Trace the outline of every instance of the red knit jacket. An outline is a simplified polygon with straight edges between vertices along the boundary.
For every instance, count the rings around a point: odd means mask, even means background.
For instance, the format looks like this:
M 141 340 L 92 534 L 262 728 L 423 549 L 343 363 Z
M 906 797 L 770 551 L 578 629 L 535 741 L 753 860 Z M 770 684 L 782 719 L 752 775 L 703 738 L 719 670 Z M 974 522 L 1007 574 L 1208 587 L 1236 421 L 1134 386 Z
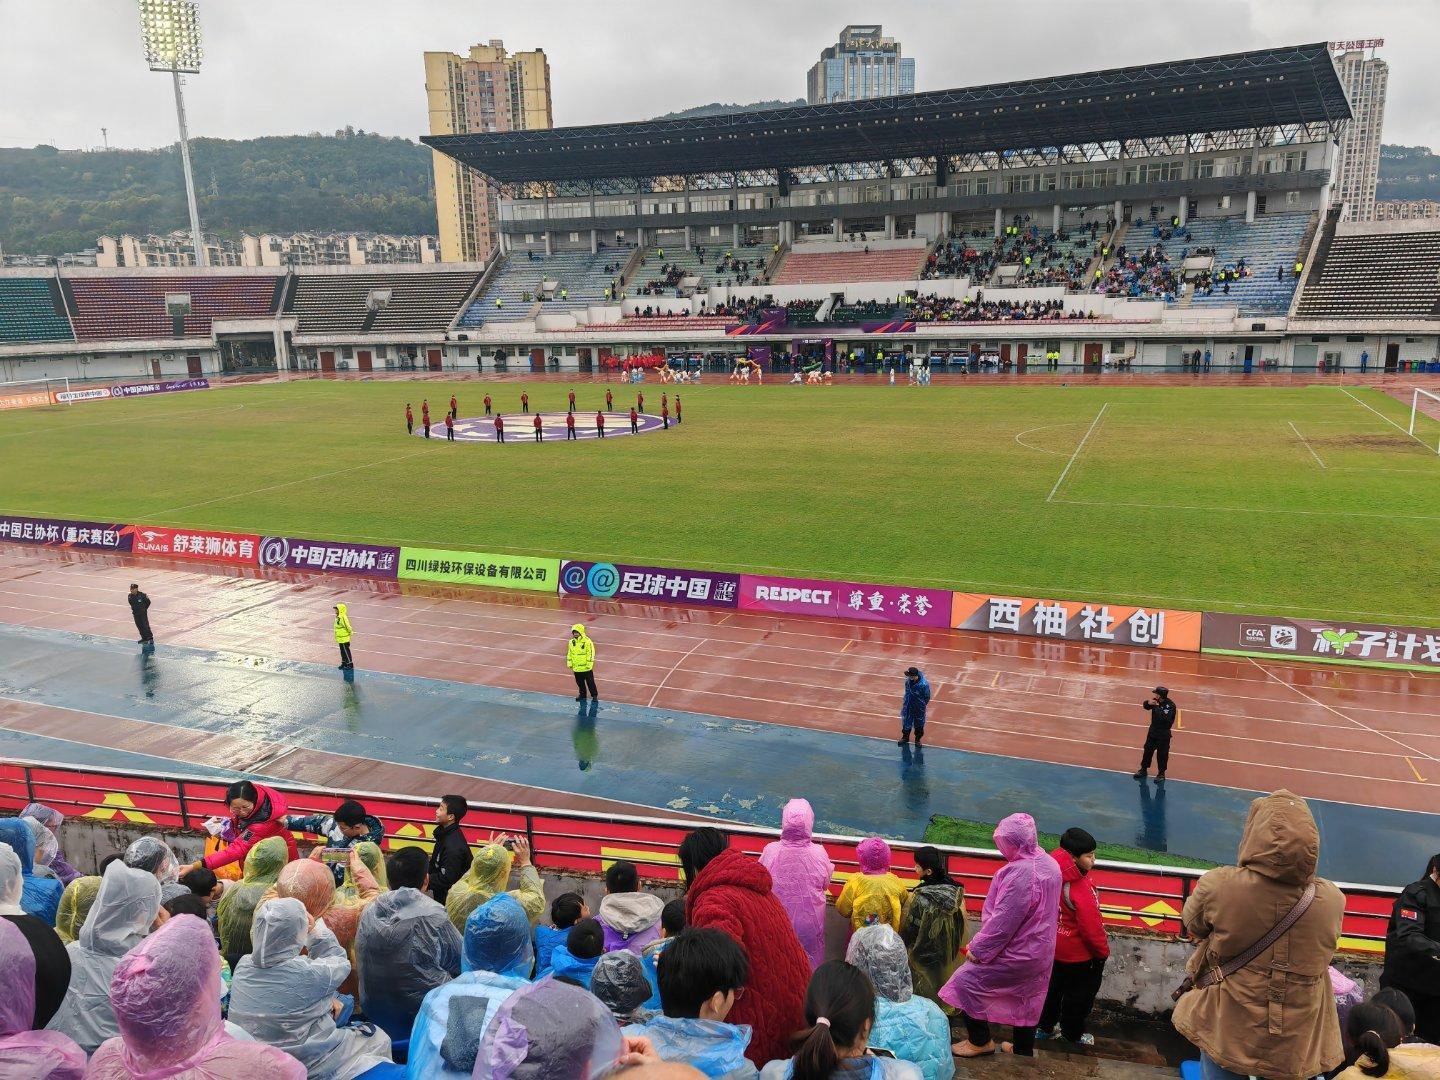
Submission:
M 750 966 L 749 983 L 726 1020 L 732 1024 L 752 1026 L 754 1032 L 745 1056 L 757 1065 L 791 1056 L 790 1037 L 805 1026 L 804 1001 L 811 973 L 809 961 L 784 908 L 773 894 L 771 874 L 755 860 L 732 849 L 718 855 L 700 871 L 686 892 L 687 926 L 716 928 L 734 938 L 746 951 Z

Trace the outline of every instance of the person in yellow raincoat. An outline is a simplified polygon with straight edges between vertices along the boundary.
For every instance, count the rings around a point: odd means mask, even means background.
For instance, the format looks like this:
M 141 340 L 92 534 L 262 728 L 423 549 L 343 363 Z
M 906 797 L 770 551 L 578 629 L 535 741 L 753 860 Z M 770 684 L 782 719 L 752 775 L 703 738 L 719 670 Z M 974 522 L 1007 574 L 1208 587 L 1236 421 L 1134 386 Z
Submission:
M 503 837 L 482 846 L 476 851 L 470 870 L 450 888 L 445 904 L 447 915 L 463 937 L 465 924 L 471 912 L 500 892 L 505 891 L 513 864 L 518 870 L 517 888 L 509 891 L 525 910 L 532 927 L 537 926 L 546 906 L 541 879 L 531 862 L 529 842 L 523 837 Z
M 577 624 L 572 625 L 570 638 L 567 648 L 567 665 L 573 673 L 578 690 L 577 701 L 585 702 L 587 694 L 598 702 L 598 694 L 593 673 L 595 662 L 595 644 L 586 634 L 584 624 Z
M 352 637 L 353 629 L 348 616 L 348 605 L 341 603 L 335 605 L 334 636 L 340 652 L 341 662 L 338 666 L 342 670 L 353 670 L 354 667 L 350 644 Z
M 860 842 L 856 850 L 860 871 L 849 878 L 836 902 L 836 910 L 841 916 L 850 918 L 854 929 L 882 923 L 899 932 L 903 922 L 910 895 L 906 883 L 891 872 L 891 852 L 887 843 L 879 837 L 871 837 Z

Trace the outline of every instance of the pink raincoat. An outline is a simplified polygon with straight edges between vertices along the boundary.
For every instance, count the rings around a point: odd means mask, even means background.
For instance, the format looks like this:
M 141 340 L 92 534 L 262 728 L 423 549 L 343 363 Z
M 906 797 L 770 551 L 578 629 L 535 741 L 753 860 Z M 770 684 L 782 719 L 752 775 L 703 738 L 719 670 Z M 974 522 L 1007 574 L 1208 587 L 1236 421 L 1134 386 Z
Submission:
M 93 1080 L 306 1080 L 305 1068 L 289 1054 L 263 1043 L 238 1041 L 225 1032 L 220 1012 L 220 958 L 210 927 L 196 916 L 179 914 L 121 958 L 111 984 L 111 1001 L 121 1035 L 103 1042 L 93 1056 L 84 1077 Z
M 834 864 L 823 847 L 812 842 L 814 811 L 806 799 L 791 799 L 782 812 L 781 840 L 766 844 L 759 861 L 771 873 L 774 894 L 785 909 L 809 958 L 812 971 L 825 961 L 824 923 L 826 907 L 826 891 L 834 872 Z
M 995 844 L 1008 863 L 993 878 L 982 909 L 981 928 L 969 944 L 966 962 L 938 993 L 941 999 L 971 1017 L 1014 1026 L 1033 1026 L 1038 1022 L 1047 992 L 1056 946 L 1061 879 L 1059 865 L 1038 847 L 1035 822 L 1028 814 L 1018 813 L 1003 819 L 994 833 Z
M 8 920 L 0 919 L 0 1076 L 24 1077 L 28 1080 L 80 1080 L 86 1068 L 86 1055 L 70 1037 L 59 1032 L 34 1030 L 36 961 L 30 945 L 22 932 Z

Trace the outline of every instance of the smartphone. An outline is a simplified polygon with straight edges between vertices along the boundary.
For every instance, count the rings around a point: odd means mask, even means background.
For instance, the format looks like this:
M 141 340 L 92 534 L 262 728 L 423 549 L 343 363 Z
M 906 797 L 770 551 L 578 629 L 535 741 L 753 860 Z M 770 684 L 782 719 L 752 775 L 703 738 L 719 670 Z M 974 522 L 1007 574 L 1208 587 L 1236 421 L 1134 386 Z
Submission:
M 502 842 L 502 846 L 507 850 L 513 852 L 515 849 L 515 843 L 513 839 L 507 839 Z
M 321 857 L 322 862 L 329 864 L 342 864 L 349 862 L 350 849 L 346 848 L 330 848 L 328 847 L 322 850 Z

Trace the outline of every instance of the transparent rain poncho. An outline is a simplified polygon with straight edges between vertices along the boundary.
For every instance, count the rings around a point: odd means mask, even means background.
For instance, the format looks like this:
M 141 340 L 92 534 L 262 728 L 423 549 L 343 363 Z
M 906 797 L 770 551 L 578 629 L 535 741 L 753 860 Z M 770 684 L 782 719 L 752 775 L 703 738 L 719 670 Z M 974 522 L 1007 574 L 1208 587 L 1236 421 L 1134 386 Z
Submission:
M 707 1077 L 740 1078 L 757 1076 L 756 1067 L 744 1056 L 753 1035 L 749 1026 L 695 1018 L 674 1018 L 658 1014 L 650 1017 L 645 1024 L 626 1027 L 621 1034 L 648 1038 L 662 1059 L 668 1062 L 682 1062 L 697 1069 Z
M 467 919 L 463 939 L 462 972 L 487 971 L 528 980 L 534 968 L 534 953 L 528 916 L 518 901 L 509 893 L 500 893 L 474 910 Z
M 220 1008 L 220 959 L 208 924 L 194 915 L 181 915 L 173 918 L 120 960 L 111 985 L 111 1002 L 121 1035 L 104 1043 L 91 1059 L 86 1080 L 306 1080 L 305 1068 L 287 1053 L 258 1042 L 238 1040 L 225 1033 Z
M 47 1027 L 67 1034 L 89 1054 L 103 1042 L 119 1033 L 110 1003 L 110 982 L 120 958 L 148 935 L 160 909 L 160 882 L 151 874 L 114 861 L 106 870 L 92 908 L 75 941 L 67 946 L 72 968 L 69 987 L 61 1006 Z
M 445 911 L 436 901 L 412 888 L 405 888 L 383 893 L 364 909 L 356 936 L 355 953 L 359 974 L 358 995 L 365 1014 L 395 1037 L 402 1038 L 410 1030 L 426 993 L 460 975 L 462 940 Z
M 651 996 L 652 988 L 646 976 L 643 961 L 634 953 L 622 949 L 602 955 L 596 963 L 591 976 L 590 991 L 623 1023 L 637 1022 L 636 1014 Z
M 7 920 L 0 919 L 0 1076 L 24 1077 L 28 1080 L 81 1080 L 86 1066 L 86 1055 L 72 1039 L 59 1032 L 32 1030 L 35 1008 L 36 986 L 36 962 L 31 948 L 23 933 Z
M 333 874 L 324 864 L 312 859 L 303 859 L 287 864 L 279 873 L 275 890 L 279 897 L 298 899 L 309 915 L 319 919 L 328 910 L 335 898 L 336 890 Z
M 767 844 L 760 857 L 760 863 L 771 873 L 774 894 L 785 909 L 810 960 L 812 970 L 823 963 L 825 951 L 824 924 L 827 901 L 827 890 L 834 872 L 834 865 L 824 848 L 812 841 L 814 812 L 806 799 L 791 799 L 783 809 L 781 839 Z
M 888 925 L 878 924 L 859 929 L 853 936 L 847 949 L 846 960 L 869 977 L 876 991 L 876 1015 L 869 1039 L 869 1045 L 891 1051 L 898 1059 L 911 1062 L 920 1068 L 926 1080 L 947 1080 L 955 1074 L 948 1018 L 934 1001 L 913 994 L 907 950 L 900 936 Z
M 472 1075 L 476 1080 L 555 1080 L 595 1080 L 608 1072 L 618 1061 L 623 1045 L 619 1024 L 599 1000 L 584 990 L 549 978 L 517 990 L 503 1003 L 487 1029 Z
M 353 846 L 362 863 L 370 873 L 379 889 L 383 891 L 389 889 L 383 851 L 374 842 L 363 841 Z M 360 889 L 347 863 L 344 870 L 343 881 L 336 891 L 336 903 L 341 904 L 357 904 L 361 902 Z
M 65 817 L 63 813 L 45 804 L 39 803 L 29 803 L 22 810 L 19 817 L 37 820 L 54 835 L 58 844 L 60 833 Z M 63 884 L 67 885 L 82 874 L 65 860 L 63 852 L 58 851 L 48 864 Z
M 513 854 L 499 843 L 488 843 L 476 850 L 471 867 L 462 878 L 451 887 L 446 900 L 446 910 L 457 930 L 463 933 L 466 920 L 471 912 L 495 895 L 505 890 L 513 863 Z M 517 888 L 511 892 L 525 910 L 532 927 L 537 925 L 544 912 L 545 906 L 542 883 L 533 865 L 528 865 L 520 871 Z
M 21 887 L 20 905 L 24 912 L 35 916 L 49 925 L 54 925 L 63 887 L 57 879 L 36 876 L 34 872 L 34 839 L 29 825 L 18 818 L 2 818 L 0 822 L 0 843 L 7 844 L 18 858 L 20 867 Z M 0 895 L 4 895 L 4 883 L 0 881 Z
M 304 1064 L 312 1080 L 357 1076 L 372 1067 L 391 1060 L 389 1037 L 384 1031 L 354 1027 L 337 1028 L 331 1009 L 337 988 L 351 970 L 344 951 L 323 922 L 313 921 L 298 898 L 271 899 L 256 911 L 252 931 L 253 952 L 241 959 L 231 979 L 228 1018 L 261 1042 L 283 1049 Z
M 961 961 L 960 950 L 964 943 L 964 888 L 957 882 L 921 884 L 912 893 L 901 935 L 909 950 L 913 988 L 917 994 L 938 1001 L 938 992 L 954 973 Z
M 284 839 L 273 836 L 256 844 L 246 855 L 242 880 L 226 889 L 215 911 L 222 950 L 232 966 L 251 949 L 251 926 L 256 908 L 267 891 L 277 884 L 279 874 L 286 864 L 288 853 Z
M 38 819 L 23 817 L 18 818 L 30 829 L 34 846 L 34 871 L 38 876 L 54 878 L 59 878 L 50 865 L 58 854 L 58 840 Z
M 462 974 L 456 979 L 435 988 L 426 995 L 410 1035 L 407 1075 L 428 1080 L 462 1080 L 471 1076 L 485 1032 L 500 1007 L 515 991 L 529 984 L 523 979 L 477 970 Z
M 59 906 L 56 924 L 56 932 L 63 942 L 68 944 L 76 940 L 93 906 L 103 880 L 99 876 L 87 875 L 75 879 L 65 887 Z
M 142 836 L 130 844 L 123 856 L 123 861 L 126 865 L 152 873 L 164 885 L 173 884 L 178 881 L 180 870 L 179 861 L 169 846 L 155 836 Z

